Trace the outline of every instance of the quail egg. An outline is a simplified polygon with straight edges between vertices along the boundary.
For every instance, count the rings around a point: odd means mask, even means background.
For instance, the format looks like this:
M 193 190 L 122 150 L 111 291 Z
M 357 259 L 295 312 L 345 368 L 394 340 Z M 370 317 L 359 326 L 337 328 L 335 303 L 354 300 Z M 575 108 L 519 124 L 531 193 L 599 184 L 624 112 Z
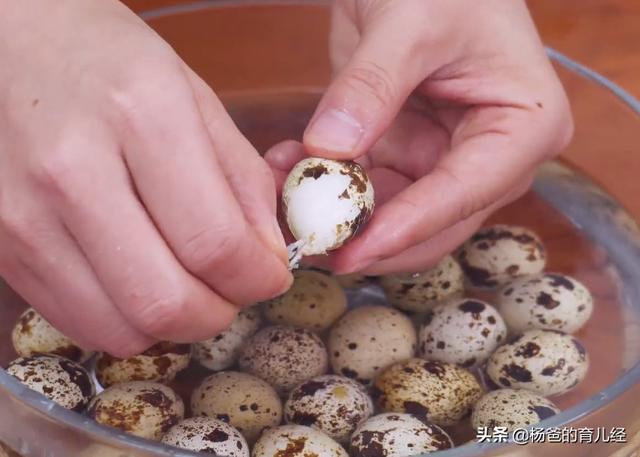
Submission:
M 495 308 L 484 302 L 472 298 L 449 302 L 439 306 L 424 318 L 419 333 L 419 343 L 420 355 L 426 359 L 444 361 L 466 367 L 476 367 L 485 362 L 493 352 L 506 337 L 507 332 L 505 324 L 502 318 Z
M 328 346 L 331 364 L 334 372 L 356 380 L 365 385 L 369 385 L 379 372 L 395 362 L 413 357 L 415 353 L 417 338 L 415 328 L 409 318 L 397 310 L 389 307 L 379 306 L 363 306 L 350 311 L 339 320 L 330 331 Z
M 593 310 L 593 299 L 588 289 L 578 281 L 568 276 L 555 273 L 546 273 L 518 278 L 506 284 L 497 295 L 497 304 L 510 330 L 514 333 L 518 333 L 535 328 L 557 330 L 567 333 L 573 333 L 580 329 L 589 319 Z
M 194 360 L 204 367 L 214 371 L 221 371 L 229 368 L 236 363 L 243 345 L 251 336 L 257 332 L 262 323 L 261 311 L 259 307 L 253 307 L 240 312 L 229 328 L 215 337 L 210 339 L 193 344 L 193 348 L 192 352 Z
M 475 288 L 494 288 L 507 282 L 519 276 L 540 273 L 546 265 L 546 252 L 541 240 L 534 232 L 522 227 L 502 225 L 496 225 L 478 230 L 459 250 L 457 258 L 466 276 L 468 285 Z
M 143 381 L 132 381 L 111 386 L 96 396 L 89 405 L 87 415 L 98 423 L 115 428 L 139 437 L 159 441 L 167 431 L 184 418 L 184 404 L 178 395 L 170 388 L 162 384 Z
M 318 429 L 340 443 L 347 443 L 354 430 L 373 413 L 373 404 L 363 386 L 351 379 L 335 375 L 324 375 L 310 380 L 296 387 L 290 394 L 284 408 L 286 422 L 313 427 Z
M 528 330 L 509 343 L 499 347 L 489 359 L 486 368 L 489 377 L 497 386 L 529 390 L 544 396 L 551 396 L 564 393 L 570 390 L 583 380 L 586 375 L 589 364 L 589 358 L 583 345 L 575 338 L 557 331 L 545 330 Z
M 291 288 L 284 294 L 267 302 L 264 307 L 265 317 L 274 324 L 283 324 L 301 327 L 316 331 L 321 331 L 331 326 L 347 309 L 347 299 L 344 291 L 338 282 L 333 278 L 317 271 L 306 270 L 298 270 L 293 272 L 294 282 Z
M 323 433 L 313 428 L 299 425 L 286 425 L 274 428 L 265 431 L 255 445 L 252 453 L 252 457 L 348 457 L 347 453 L 342 446 Z
M 554 405 L 550 400 L 527 390 L 517 390 L 504 388 L 487 393 L 476 403 L 471 418 L 472 425 L 475 429 L 486 427 L 490 430 L 496 427 L 505 427 L 510 432 L 518 428 L 523 428 L 535 424 L 560 412 L 559 408 Z
M 437 426 L 424 423 L 413 415 L 401 413 L 385 413 L 372 417 L 362 424 L 352 436 L 350 446 L 350 456 L 355 457 L 409 457 L 448 449 L 453 447 L 453 442 L 446 432 Z
M 79 364 L 70 360 L 61 357 L 50 355 L 37 355 L 30 357 L 17 359 L 10 363 L 7 369 L 8 374 L 12 375 L 30 389 L 40 393 L 64 408 L 79 412 L 83 410 L 95 394 L 95 387 L 88 372 Z
M 425 271 L 412 274 L 399 274 L 383 276 L 378 280 L 383 288 L 388 299 L 391 304 L 405 311 L 417 313 L 422 313 L 429 310 L 442 301 L 463 296 L 464 290 L 464 275 L 460 266 L 452 256 L 445 256 L 434 268 Z
M 350 273 L 352 274 L 338 275 L 334 275 L 334 277 L 343 288 L 348 289 L 358 289 L 365 286 L 371 282 L 371 278 L 360 273 Z
M 206 378 L 193 392 L 191 398 L 191 405 L 192 413 L 197 416 L 207 416 L 222 420 L 237 428 L 244 436 L 249 443 L 253 443 L 264 429 L 279 425 L 282 419 L 282 404 L 280 398 L 274 389 L 267 383 L 259 378 L 245 373 L 228 371 L 214 374 Z
M 206 417 L 194 417 L 182 421 L 170 429 L 162 439 L 163 443 L 169 445 L 192 451 L 213 454 L 228 457 L 250 457 L 249 447 L 246 441 L 239 431 L 230 425 L 220 420 Z
M 476 401 L 481 397 L 483 390 L 474 376 L 467 370 L 452 364 L 438 361 L 426 361 L 422 359 L 415 358 L 397 363 L 388 368 L 376 379 L 373 394 L 384 411 L 410 413 L 423 420 L 437 425 L 446 426 L 455 424 L 468 415 Z
M 316 376 L 326 373 L 328 366 L 328 359 L 325 345 L 319 337 L 310 331 L 302 328 L 283 326 L 271 326 L 261 330 L 250 339 L 242 351 L 239 361 L 239 365 L 242 371 L 255 375 L 271 384 L 280 395 L 285 395 L 297 385 Z
M 13 346 L 17 354 L 22 357 L 29 357 L 38 354 L 51 354 L 60 356 L 81 363 L 89 359 L 94 354 L 82 348 L 55 328 L 36 311 L 33 308 L 29 308 L 21 315 L 13 329 L 12 334 L 12 340 Z

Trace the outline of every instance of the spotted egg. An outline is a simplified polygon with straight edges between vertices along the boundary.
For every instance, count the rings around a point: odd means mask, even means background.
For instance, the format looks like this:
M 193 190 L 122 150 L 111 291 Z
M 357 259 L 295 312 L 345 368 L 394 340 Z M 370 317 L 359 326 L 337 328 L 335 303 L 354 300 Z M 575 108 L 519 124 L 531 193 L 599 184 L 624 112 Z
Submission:
M 162 439 L 162 443 L 172 446 L 192 451 L 213 454 L 228 457 L 250 457 L 249 447 L 246 441 L 239 431 L 230 425 L 220 420 L 206 417 L 194 417 L 182 421 L 171 428 Z
M 372 278 L 369 277 L 360 273 L 350 273 L 352 274 L 338 275 L 334 275 L 334 277 L 343 288 L 348 289 L 358 289 L 364 287 L 370 283 Z
M 252 457 L 348 457 L 347 453 L 342 446 L 323 433 L 313 428 L 299 425 L 284 425 L 282 426 L 273 428 L 264 432 L 253 448 Z

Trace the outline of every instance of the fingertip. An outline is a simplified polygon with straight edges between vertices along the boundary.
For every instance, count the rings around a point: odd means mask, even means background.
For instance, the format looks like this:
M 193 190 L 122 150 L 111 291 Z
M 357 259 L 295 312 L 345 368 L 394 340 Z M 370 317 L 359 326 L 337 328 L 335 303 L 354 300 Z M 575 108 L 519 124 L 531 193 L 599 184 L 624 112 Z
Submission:
M 295 164 L 307 156 L 305 152 L 303 144 L 294 140 L 286 140 L 273 146 L 265 153 L 264 158 L 271 168 L 277 170 L 287 172 L 291 170 Z

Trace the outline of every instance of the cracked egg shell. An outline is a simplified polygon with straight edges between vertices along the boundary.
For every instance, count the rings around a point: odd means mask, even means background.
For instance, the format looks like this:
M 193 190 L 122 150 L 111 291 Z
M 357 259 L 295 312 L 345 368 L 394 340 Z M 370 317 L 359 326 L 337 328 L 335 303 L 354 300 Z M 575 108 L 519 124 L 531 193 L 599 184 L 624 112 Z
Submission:
M 79 345 L 63 334 L 54 327 L 40 315 L 34 308 L 29 308 L 22 313 L 12 331 L 12 340 L 13 346 L 17 354 L 22 357 L 29 357 L 38 354 L 51 354 L 67 358 L 76 362 L 82 363 L 89 359 L 93 354 L 93 352 L 82 349 Z
M 50 355 L 34 355 L 36 356 L 18 358 L 10 363 L 6 371 L 32 390 L 40 393 L 64 408 L 78 412 L 83 411 L 95 393 L 95 387 L 89 374 L 82 366 L 77 363 L 62 357 Z
M 460 266 L 451 255 L 444 257 L 436 266 L 428 270 L 412 274 L 399 274 L 382 276 L 379 280 L 380 284 L 384 290 L 387 298 L 391 304 L 402 310 L 414 313 L 421 313 L 426 312 L 445 300 L 460 297 L 464 294 L 464 275 Z
M 350 446 L 350 456 L 355 457 L 410 457 L 424 453 L 429 453 L 452 448 L 453 442 L 446 432 L 436 425 L 427 424 L 412 415 L 403 413 L 384 413 L 372 417 L 362 424 L 352 436 Z
M 486 370 L 490 379 L 498 386 L 529 390 L 544 396 L 551 396 L 564 393 L 572 389 L 585 378 L 589 365 L 589 358 L 584 346 L 574 337 L 557 331 L 547 330 L 529 330 L 520 335 L 510 342 L 498 348 L 488 360 Z
M 246 373 L 228 371 L 214 374 L 204 379 L 200 385 L 193 392 L 191 398 L 191 407 L 193 415 L 211 417 L 225 421 L 239 430 L 250 444 L 255 442 L 264 429 L 280 425 L 282 418 L 282 403 L 276 391 L 266 382 L 261 379 Z
M 438 361 L 427 361 L 417 358 L 407 360 L 397 363 L 386 369 L 375 381 L 373 396 L 384 411 L 391 412 L 399 412 L 412 414 L 421 420 L 443 426 L 453 425 L 469 415 L 476 401 L 481 397 L 483 390 L 472 373 L 467 370 L 452 364 Z
M 511 332 L 518 333 L 537 328 L 542 329 L 557 330 L 567 333 L 573 333 L 579 330 L 590 318 L 593 310 L 593 298 L 588 289 L 581 283 L 575 279 L 566 275 L 554 273 L 546 273 L 538 275 L 526 276 L 507 283 L 497 294 L 497 305 Z
M 355 162 L 340 161 L 318 158 L 307 158 L 295 165 L 284 182 L 282 199 L 288 225 L 296 240 L 303 240 L 305 244 L 301 252 L 304 256 L 320 254 L 339 248 L 344 242 L 353 237 L 359 228 L 368 220 L 374 209 L 374 193 L 372 185 L 363 168 Z
M 518 428 L 524 428 L 538 423 L 560 412 L 559 408 L 549 400 L 535 393 L 524 390 L 517 390 L 505 388 L 486 393 L 476 404 L 471 417 L 471 422 L 474 429 L 486 427 L 490 430 L 496 427 L 504 427 L 511 432 Z
M 495 225 L 478 230 L 458 251 L 457 259 L 465 274 L 468 285 L 473 288 L 484 289 L 492 289 L 520 276 L 540 273 L 546 266 L 546 251 L 540 238 L 532 231 L 523 227 L 503 225 Z
M 159 441 L 167 431 L 184 418 L 184 404 L 178 395 L 170 388 L 162 384 L 143 381 L 134 381 L 126 383 L 116 384 L 106 389 L 95 397 L 91 402 L 87 410 L 88 417 L 103 425 L 115 428 L 127 433 L 143 438 Z
M 194 417 L 182 421 L 170 429 L 162 439 L 162 443 L 172 446 L 192 451 L 213 454 L 228 457 L 250 457 L 249 447 L 246 441 L 239 431 L 230 425 L 220 420 L 206 417 Z
M 438 360 L 459 365 L 466 368 L 476 367 L 484 363 L 499 345 L 503 343 L 507 335 L 506 325 L 497 310 L 489 304 L 475 299 L 464 299 L 449 302 L 439 306 L 425 316 L 419 331 L 419 348 L 420 356 L 429 360 Z
M 168 342 L 159 342 L 139 355 L 126 359 L 117 358 L 105 353 L 101 353 L 96 360 L 96 366 L 95 371 L 98 382 L 105 388 L 120 383 L 134 381 L 146 381 L 167 383 L 175 379 L 177 373 L 187 368 L 191 357 L 191 347 L 187 344 L 179 344 Z
M 240 312 L 229 328 L 215 337 L 210 339 L 192 344 L 192 356 L 199 364 L 208 369 L 215 371 L 219 371 L 227 369 L 234 365 L 240 355 L 241 350 L 246 341 L 259 330 L 262 324 L 262 318 L 260 308 L 255 306 Z
M 347 453 L 342 446 L 323 433 L 313 428 L 299 425 L 285 425 L 270 429 L 264 432 L 253 448 L 252 457 L 310 457 L 314 456 L 323 457 L 348 457 Z
M 324 375 L 310 380 L 296 387 L 290 394 L 284 409 L 286 422 L 296 424 L 308 426 L 318 429 L 341 444 L 347 443 L 351 435 L 360 424 L 373 414 L 373 403 L 362 385 L 351 379 L 335 375 Z

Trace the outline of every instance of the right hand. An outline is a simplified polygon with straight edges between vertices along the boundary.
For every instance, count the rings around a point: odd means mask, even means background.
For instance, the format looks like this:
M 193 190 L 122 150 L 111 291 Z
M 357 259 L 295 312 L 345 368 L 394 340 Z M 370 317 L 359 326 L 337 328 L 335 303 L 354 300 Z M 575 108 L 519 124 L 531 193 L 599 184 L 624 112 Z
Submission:
M 277 223 L 275 188 L 270 170 L 247 140 L 241 135 L 210 88 L 183 62 L 169 46 L 128 9 L 115 0 L 0 0 L 0 225 L 0 273 L 8 283 L 55 326 L 82 345 L 123 357 L 138 353 L 158 340 L 189 342 L 214 336 L 230 324 L 238 307 L 278 295 L 288 288 L 292 279 L 288 271 L 285 245 Z

